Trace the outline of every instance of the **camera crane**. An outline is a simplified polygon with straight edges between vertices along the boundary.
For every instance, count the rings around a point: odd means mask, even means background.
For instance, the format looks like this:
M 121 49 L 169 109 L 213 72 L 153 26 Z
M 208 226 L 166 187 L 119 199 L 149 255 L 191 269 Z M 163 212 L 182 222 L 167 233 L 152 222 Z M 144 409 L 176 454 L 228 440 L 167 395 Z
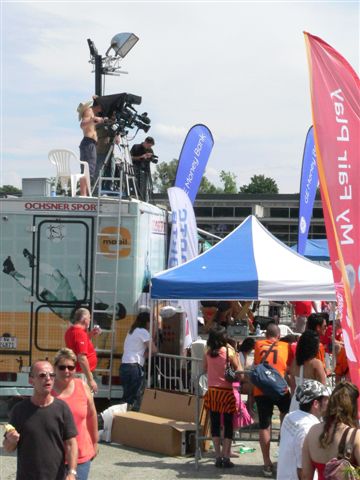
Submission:
M 95 79 L 95 90 L 94 107 L 98 107 L 98 115 L 108 117 L 108 121 L 98 127 L 105 129 L 104 138 L 110 139 L 110 144 L 97 180 L 92 192 L 97 189 L 98 193 L 98 199 L 96 223 L 96 245 L 100 245 L 104 236 L 103 229 L 108 223 L 111 216 L 113 223 L 117 225 L 114 233 L 106 233 L 107 238 L 111 238 L 115 245 L 120 245 L 121 239 L 122 211 L 122 197 L 138 197 L 138 191 L 127 136 L 129 129 L 136 127 L 146 132 L 150 129 L 150 119 L 146 113 L 138 114 L 133 105 L 141 105 L 141 97 L 125 93 L 103 96 L 103 84 L 102 79 L 104 75 L 119 75 L 126 72 L 120 71 L 120 62 L 137 42 L 139 38 L 131 33 L 122 33 L 114 36 L 104 58 L 99 54 L 92 40 L 88 39 L 88 43 L 90 51 L 90 63 L 94 65 Z M 118 287 L 119 255 L 116 254 L 115 266 L 108 269 L 99 268 L 99 259 L 105 254 L 96 248 L 94 259 L 93 282 L 93 292 L 91 309 L 94 316 L 100 313 L 95 309 L 95 297 L 103 292 L 103 281 L 109 278 L 109 283 L 113 285 L 112 290 L 106 293 L 113 297 L 112 304 L 116 305 L 119 300 L 117 296 Z M 108 395 L 111 399 L 113 365 L 116 339 L 116 311 L 113 307 L 111 327 L 108 331 L 103 331 L 103 336 L 106 340 L 104 347 L 97 351 L 109 359 L 108 366 L 104 369 L 97 370 L 98 373 L 108 375 Z M 103 209 L 103 204 L 100 200 L 102 193 L 118 198 L 118 205 L 117 214 L 112 216 Z M 120 154 L 119 158 L 115 158 L 114 151 L 117 145 Z M 112 48 L 115 55 L 108 55 Z
M 110 46 L 104 56 L 100 55 L 92 39 L 87 39 L 90 52 L 90 63 L 94 65 L 95 79 L 95 93 L 94 106 L 101 106 L 98 114 L 110 119 L 104 127 L 109 134 L 108 136 L 112 141 L 103 164 L 102 170 L 92 189 L 92 193 L 98 191 L 100 196 L 103 189 L 105 194 L 114 194 L 115 190 L 122 189 L 123 181 L 122 174 L 124 174 L 126 191 L 121 191 L 122 195 L 138 197 L 137 192 L 139 188 L 136 183 L 132 161 L 129 149 L 127 134 L 129 129 L 136 127 L 146 132 L 150 129 L 150 119 L 146 112 L 139 116 L 133 105 L 141 105 L 141 97 L 126 93 L 103 96 L 103 76 L 108 75 L 119 76 L 122 72 L 120 62 L 140 39 L 134 33 L 119 33 L 112 38 Z M 114 161 L 114 150 L 117 145 L 120 151 L 120 161 Z M 149 199 L 150 190 L 143 201 Z M 120 178 L 114 178 L 120 173 Z M 149 186 L 152 190 L 150 178 Z M 113 55 L 109 54 L 113 49 Z M 98 128 L 103 128 L 101 124 Z

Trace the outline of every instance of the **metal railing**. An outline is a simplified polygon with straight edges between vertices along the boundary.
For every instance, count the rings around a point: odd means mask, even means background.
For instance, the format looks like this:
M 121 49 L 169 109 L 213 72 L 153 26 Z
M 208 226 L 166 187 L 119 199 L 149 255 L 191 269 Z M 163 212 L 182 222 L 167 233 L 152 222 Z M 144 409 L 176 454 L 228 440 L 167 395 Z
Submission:
M 198 470 L 203 451 L 206 442 L 211 440 L 209 418 L 203 404 L 203 397 L 207 389 L 207 375 L 203 374 L 202 359 L 177 355 L 157 353 L 153 358 L 150 381 L 152 388 L 174 392 L 194 394 L 196 398 L 195 409 L 195 421 L 196 425 L 195 430 L 195 468 Z M 241 428 L 234 433 L 234 442 L 241 441 L 257 441 L 259 438 L 259 428 L 257 416 L 254 424 Z M 280 424 L 279 419 L 279 414 L 275 413 L 271 426 L 271 441 L 278 441 Z
M 188 357 L 176 355 L 158 353 L 153 357 L 152 380 L 153 388 L 178 392 L 195 393 L 195 388 L 196 380 L 202 371 L 202 359 L 192 357 Z

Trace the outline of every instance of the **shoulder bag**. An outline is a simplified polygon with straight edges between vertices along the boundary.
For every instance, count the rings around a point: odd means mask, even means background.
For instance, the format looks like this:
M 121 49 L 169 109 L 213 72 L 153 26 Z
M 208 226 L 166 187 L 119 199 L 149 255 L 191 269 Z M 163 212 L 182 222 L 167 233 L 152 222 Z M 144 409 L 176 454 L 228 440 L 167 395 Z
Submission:
M 226 364 L 224 373 L 224 377 L 227 382 L 232 383 L 238 381 L 237 375 L 230 362 L 228 354 L 228 348 L 226 345 Z
M 339 444 L 337 458 L 333 458 L 325 464 L 325 468 L 324 475 L 327 480 L 360 480 L 360 473 L 356 471 L 356 469 L 351 463 L 352 452 L 354 445 L 354 441 L 357 429 L 355 427 L 352 433 L 348 444 L 345 449 L 347 435 L 351 427 L 347 427 L 344 431 Z
M 259 364 L 254 367 L 250 374 L 250 380 L 252 384 L 261 389 L 264 395 L 269 397 L 276 402 L 278 399 L 288 393 L 288 385 L 285 379 L 281 375 L 278 370 L 269 364 L 266 360 L 269 355 L 278 342 L 274 342 L 268 350 Z

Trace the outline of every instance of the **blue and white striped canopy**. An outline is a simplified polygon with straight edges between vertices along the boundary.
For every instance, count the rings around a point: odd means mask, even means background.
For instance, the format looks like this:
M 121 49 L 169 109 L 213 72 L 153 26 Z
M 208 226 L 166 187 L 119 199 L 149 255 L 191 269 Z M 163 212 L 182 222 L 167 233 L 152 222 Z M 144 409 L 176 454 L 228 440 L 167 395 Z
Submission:
M 225 238 L 201 255 L 181 265 L 159 273 L 152 278 L 151 297 L 157 299 L 244 300 L 335 300 L 335 293 L 332 269 L 314 263 L 299 255 L 277 239 L 263 227 L 256 217 L 249 215 L 244 222 Z

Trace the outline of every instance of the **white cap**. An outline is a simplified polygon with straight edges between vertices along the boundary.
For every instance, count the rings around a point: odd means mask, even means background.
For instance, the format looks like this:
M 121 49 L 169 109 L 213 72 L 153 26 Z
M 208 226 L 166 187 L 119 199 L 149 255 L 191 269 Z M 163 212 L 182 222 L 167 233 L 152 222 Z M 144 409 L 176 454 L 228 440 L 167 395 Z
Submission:
M 177 314 L 177 309 L 173 306 L 168 305 L 170 306 L 165 306 L 161 308 L 160 312 L 160 316 L 163 318 L 169 318 L 175 315 L 176 312 Z

